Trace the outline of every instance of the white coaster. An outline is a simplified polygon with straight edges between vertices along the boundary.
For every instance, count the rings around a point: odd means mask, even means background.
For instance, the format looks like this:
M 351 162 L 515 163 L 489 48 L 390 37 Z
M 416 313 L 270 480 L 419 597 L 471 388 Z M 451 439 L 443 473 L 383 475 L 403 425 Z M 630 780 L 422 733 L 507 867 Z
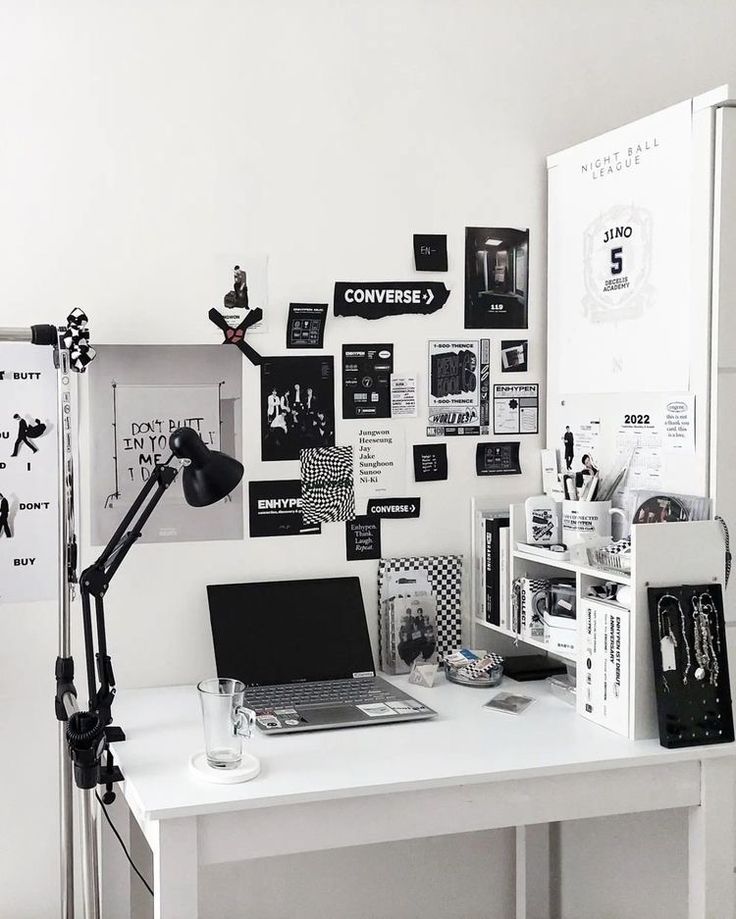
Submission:
M 261 767 L 260 760 L 252 754 L 243 753 L 241 765 L 237 768 L 220 770 L 212 767 L 207 763 L 206 753 L 202 751 L 192 756 L 189 762 L 191 771 L 200 779 L 217 784 L 233 784 L 245 782 L 254 778 L 260 773 Z

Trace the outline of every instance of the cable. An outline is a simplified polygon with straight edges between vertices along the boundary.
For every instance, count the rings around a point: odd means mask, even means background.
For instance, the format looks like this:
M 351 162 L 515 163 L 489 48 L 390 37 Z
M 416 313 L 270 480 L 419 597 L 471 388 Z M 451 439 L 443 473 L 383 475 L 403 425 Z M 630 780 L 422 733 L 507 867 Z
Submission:
M 727 588 L 731 572 L 732 558 L 730 547 L 730 537 L 728 527 L 723 517 L 716 515 L 715 519 L 720 523 L 723 533 L 725 545 L 725 586 Z
M 97 792 L 94 793 L 100 805 L 104 815 L 111 829 L 119 842 L 130 865 L 150 894 L 154 897 L 154 892 L 152 888 L 148 883 L 134 863 L 120 835 L 114 825 L 108 813 L 107 808 Z

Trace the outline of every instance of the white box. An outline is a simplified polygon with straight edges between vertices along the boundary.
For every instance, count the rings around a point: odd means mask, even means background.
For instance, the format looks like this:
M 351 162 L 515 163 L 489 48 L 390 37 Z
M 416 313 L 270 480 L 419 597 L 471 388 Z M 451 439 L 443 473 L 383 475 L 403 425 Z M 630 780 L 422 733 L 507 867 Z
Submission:
M 577 710 L 579 714 L 619 734 L 628 736 L 629 727 L 630 671 L 630 611 L 583 598 L 578 601 L 578 633 Z

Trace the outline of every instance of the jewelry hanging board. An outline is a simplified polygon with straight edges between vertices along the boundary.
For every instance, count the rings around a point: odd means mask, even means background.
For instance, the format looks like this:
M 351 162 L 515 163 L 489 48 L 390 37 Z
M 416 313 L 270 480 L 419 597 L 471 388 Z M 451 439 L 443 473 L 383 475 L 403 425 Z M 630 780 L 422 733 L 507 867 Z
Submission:
M 732 742 L 735 738 L 721 584 L 711 584 L 648 588 L 648 600 L 660 742 L 663 747 L 674 748 Z

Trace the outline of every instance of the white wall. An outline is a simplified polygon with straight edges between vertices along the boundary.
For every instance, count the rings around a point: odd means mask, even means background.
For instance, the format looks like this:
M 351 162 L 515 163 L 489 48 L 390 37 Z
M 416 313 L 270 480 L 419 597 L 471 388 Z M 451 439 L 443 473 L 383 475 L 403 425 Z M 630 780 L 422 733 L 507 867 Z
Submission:
M 329 300 L 333 280 L 411 278 L 411 233 L 447 231 L 450 244 L 449 303 L 436 316 L 367 322 L 329 318 L 326 348 L 336 351 L 340 341 L 395 340 L 397 370 L 425 370 L 427 338 L 455 335 L 462 330 L 462 237 L 464 225 L 530 226 L 531 380 L 543 379 L 545 252 L 545 155 L 733 78 L 736 8 L 730 0 L 714 0 L 705 7 L 685 0 L 526 2 L 512 4 L 475 0 L 219 2 L 4 2 L 0 9 L 0 325 L 58 321 L 76 304 L 88 309 L 97 341 L 209 341 L 206 312 L 225 292 L 206 275 L 213 251 L 269 252 L 271 304 L 282 318 L 289 300 Z M 280 541 L 137 547 L 109 595 L 110 642 L 120 687 L 194 680 L 213 668 L 202 585 L 208 581 L 285 575 L 284 554 L 299 574 L 361 572 L 368 597 L 373 598 L 374 563 L 344 564 L 344 529 L 333 525 L 322 537 Z M 56 612 L 49 604 L 0 609 L 4 750 L 16 739 L 25 755 L 0 758 L 0 819 L 4 828 L 0 867 L 0 915 L 20 919 L 55 916 L 55 727 L 51 714 Z M 525 438 L 525 480 L 476 481 L 472 461 L 473 443 L 449 443 L 451 482 L 415 490 L 425 498 L 421 521 L 385 525 L 384 554 L 468 550 L 468 499 L 471 493 L 499 494 L 499 500 L 536 487 L 535 438 Z M 246 366 L 245 461 L 249 478 L 293 477 L 296 465 L 258 463 L 257 374 Z M 468 915 L 478 901 L 459 877 L 430 883 L 437 917 L 446 915 L 442 891 L 452 891 L 455 915 Z M 652 886 L 643 870 L 635 879 L 650 917 L 683 915 L 668 887 Z M 593 889 L 584 905 L 562 885 L 566 919 L 595 914 Z M 665 836 L 659 817 L 638 830 L 642 864 L 653 864 L 645 846 Z M 480 833 L 464 840 L 469 861 L 480 865 L 490 839 Z M 282 353 L 282 319 L 270 337 L 255 339 L 264 351 Z M 329 875 L 315 862 L 315 891 L 327 886 Z M 440 849 L 459 842 L 427 843 L 428 860 Z M 491 897 L 491 878 L 478 871 L 478 882 Z M 366 854 L 366 871 L 387 856 Z M 87 475 L 95 463 L 83 452 Z

